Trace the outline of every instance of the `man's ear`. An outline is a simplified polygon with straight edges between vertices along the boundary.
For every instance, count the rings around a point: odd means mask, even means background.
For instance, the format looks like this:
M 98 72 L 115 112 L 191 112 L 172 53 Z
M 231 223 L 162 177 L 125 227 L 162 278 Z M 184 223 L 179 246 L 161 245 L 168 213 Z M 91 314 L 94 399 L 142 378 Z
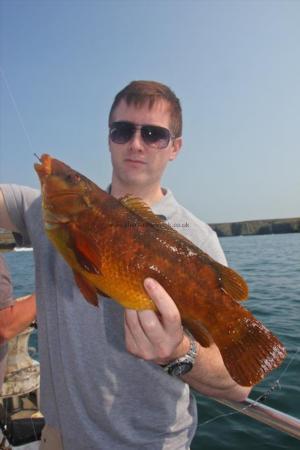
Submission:
M 180 137 L 173 140 L 172 150 L 169 159 L 170 161 L 175 160 L 178 154 L 181 149 L 182 145 L 183 142 L 182 137 Z

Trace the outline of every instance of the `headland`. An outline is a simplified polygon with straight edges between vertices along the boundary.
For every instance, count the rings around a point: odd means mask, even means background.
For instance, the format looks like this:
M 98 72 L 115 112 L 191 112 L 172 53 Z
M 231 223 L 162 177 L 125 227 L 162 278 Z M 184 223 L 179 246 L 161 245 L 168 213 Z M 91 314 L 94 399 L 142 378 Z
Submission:
M 283 219 L 278 219 L 254 220 L 237 222 L 227 223 L 218 223 L 210 224 L 219 237 L 234 236 L 244 236 L 255 235 L 276 234 L 291 233 L 300 232 L 300 217 L 295 218 Z

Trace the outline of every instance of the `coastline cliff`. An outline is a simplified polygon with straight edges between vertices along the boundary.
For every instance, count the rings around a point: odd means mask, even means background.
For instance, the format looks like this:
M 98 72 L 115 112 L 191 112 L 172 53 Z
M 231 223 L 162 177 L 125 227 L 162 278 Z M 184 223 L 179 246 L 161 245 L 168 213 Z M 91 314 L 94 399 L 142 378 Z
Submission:
M 233 236 L 237 236 L 241 235 L 245 236 L 250 235 L 277 234 L 300 232 L 300 217 L 295 218 L 285 219 L 256 220 L 236 222 L 229 223 L 225 223 L 209 224 L 215 231 L 219 237 Z

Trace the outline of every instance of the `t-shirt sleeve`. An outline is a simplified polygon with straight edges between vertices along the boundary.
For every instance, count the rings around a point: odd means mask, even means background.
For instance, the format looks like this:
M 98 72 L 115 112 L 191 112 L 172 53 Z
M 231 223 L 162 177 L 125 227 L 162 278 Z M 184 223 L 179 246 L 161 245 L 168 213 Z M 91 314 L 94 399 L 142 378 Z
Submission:
M 7 209 L 9 215 L 11 220 L 17 229 L 20 236 L 18 237 L 17 244 L 24 246 L 31 246 L 31 240 L 27 221 L 28 213 L 33 204 L 40 196 L 40 192 L 37 190 L 28 187 L 11 184 L 1 184 L 0 188 L 2 191 Z
M 14 304 L 13 293 L 12 285 L 9 273 L 3 257 L 0 254 L 0 309 L 2 309 Z

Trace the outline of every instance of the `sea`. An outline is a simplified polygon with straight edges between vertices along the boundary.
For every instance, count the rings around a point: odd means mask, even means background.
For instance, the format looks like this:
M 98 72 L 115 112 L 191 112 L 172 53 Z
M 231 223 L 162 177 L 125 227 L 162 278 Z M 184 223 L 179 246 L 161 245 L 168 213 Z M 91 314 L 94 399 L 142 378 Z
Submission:
M 221 238 L 221 242 L 230 266 L 240 272 L 248 282 L 250 294 L 245 306 L 275 334 L 279 337 L 288 351 L 288 355 L 282 365 L 252 390 L 250 397 L 255 400 L 263 396 L 264 404 L 300 419 L 300 252 L 300 233 L 252 236 L 241 236 Z M 196 394 L 198 406 L 198 428 L 190 450 L 280 450 L 300 450 L 300 441 L 218 403 L 212 399 Z M 32 251 L 23 251 L 5 252 L 5 257 L 11 272 L 16 296 L 28 294 L 34 290 L 34 265 Z M 37 338 L 35 334 L 30 342 L 31 351 L 38 360 Z

